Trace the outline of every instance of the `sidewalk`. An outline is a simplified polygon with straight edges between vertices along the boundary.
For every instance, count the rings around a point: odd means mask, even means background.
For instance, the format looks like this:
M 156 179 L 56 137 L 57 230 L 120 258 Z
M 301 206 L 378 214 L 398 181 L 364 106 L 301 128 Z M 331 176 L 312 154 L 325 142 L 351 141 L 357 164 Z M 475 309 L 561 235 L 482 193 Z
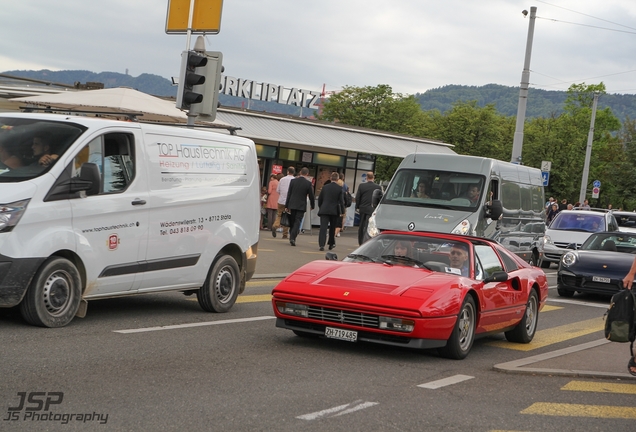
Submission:
M 613 379 L 625 379 L 636 382 L 636 378 L 627 372 L 627 363 L 629 359 L 629 343 L 613 343 L 603 339 L 602 332 L 598 332 L 600 339 L 594 341 L 509 362 L 494 365 L 494 369 L 503 372 L 512 373 L 538 374 Z M 323 260 L 328 249 L 324 252 L 319 251 L 318 240 L 319 228 L 315 227 L 297 236 L 295 248 L 291 246 L 288 239 L 282 239 L 282 233 L 277 233 L 277 237 L 273 238 L 270 231 L 261 230 L 256 271 L 253 279 L 281 279 L 307 263 L 316 260 Z M 332 250 L 340 260 L 357 248 L 357 227 L 348 227 L 336 240 L 336 247 Z

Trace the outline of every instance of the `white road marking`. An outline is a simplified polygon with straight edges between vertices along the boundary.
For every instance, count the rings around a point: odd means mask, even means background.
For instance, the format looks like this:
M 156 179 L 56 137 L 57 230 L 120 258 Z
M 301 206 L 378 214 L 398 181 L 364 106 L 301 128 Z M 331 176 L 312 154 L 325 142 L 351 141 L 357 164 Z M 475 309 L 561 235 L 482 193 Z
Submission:
M 446 386 L 451 385 L 474 378 L 473 376 L 470 376 L 458 374 L 450 377 L 418 385 L 418 387 L 426 388 L 431 389 L 437 389 Z
M 376 402 L 365 402 L 358 400 L 351 403 L 304 415 L 298 416 L 296 418 L 304 420 L 314 420 L 326 417 L 334 417 L 347 414 L 379 404 Z
M 228 324 L 274 319 L 274 316 L 260 316 L 262 317 L 257 317 L 237 319 L 222 320 L 218 321 L 204 322 L 163 326 L 131 329 L 119 330 L 114 330 L 113 332 L 125 334 L 146 332 L 177 329 L 195 327 Z
M 595 307 L 600 308 L 607 309 L 609 306 L 609 304 L 600 304 L 580 301 L 574 300 L 562 299 L 548 298 L 547 301 L 552 302 L 560 303 L 573 304 L 583 306 Z

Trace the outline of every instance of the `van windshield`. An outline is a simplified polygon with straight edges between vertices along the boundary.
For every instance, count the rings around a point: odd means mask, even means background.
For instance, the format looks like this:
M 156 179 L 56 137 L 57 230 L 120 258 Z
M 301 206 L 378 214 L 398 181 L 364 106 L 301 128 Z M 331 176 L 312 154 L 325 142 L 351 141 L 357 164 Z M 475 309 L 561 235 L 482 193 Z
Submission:
M 71 123 L 42 120 L 29 118 L 0 117 L 0 182 L 18 182 L 32 179 L 39 176 L 50 169 L 71 145 L 87 128 Z
M 482 201 L 482 195 L 484 188 L 485 177 L 481 175 L 447 171 L 412 169 L 402 169 L 397 172 L 383 198 L 383 202 L 388 204 L 451 209 L 475 211 Z

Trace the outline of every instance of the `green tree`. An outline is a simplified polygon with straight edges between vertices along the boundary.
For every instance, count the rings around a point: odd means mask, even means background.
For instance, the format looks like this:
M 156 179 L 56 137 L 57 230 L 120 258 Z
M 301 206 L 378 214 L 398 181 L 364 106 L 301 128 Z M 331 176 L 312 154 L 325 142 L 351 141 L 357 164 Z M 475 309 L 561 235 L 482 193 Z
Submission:
M 354 126 L 362 127 L 415 136 L 421 136 L 425 121 L 424 114 L 414 97 L 392 92 L 392 88 L 387 85 L 379 85 L 375 87 L 361 87 L 345 86 L 343 90 L 330 96 L 324 104 L 321 114 L 316 117 L 321 120 L 338 122 Z M 378 181 L 390 180 L 401 159 L 392 157 L 377 156 L 375 173 Z

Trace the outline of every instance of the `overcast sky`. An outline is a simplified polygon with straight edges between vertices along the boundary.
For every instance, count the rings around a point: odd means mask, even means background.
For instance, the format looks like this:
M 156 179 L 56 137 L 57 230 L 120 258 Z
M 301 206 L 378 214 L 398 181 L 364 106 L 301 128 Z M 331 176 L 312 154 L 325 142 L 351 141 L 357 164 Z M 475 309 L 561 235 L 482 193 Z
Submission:
M 480 86 L 491 83 L 518 87 L 523 67 L 530 19 L 521 12 L 537 6 L 530 78 L 531 87 L 553 90 L 566 90 L 571 83 L 606 84 L 608 93 L 636 93 L 636 0 L 630 0 L 341 0 L 224 0 L 220 34 L 206 36 L 206 49 L 223 52 L 225 75 L 308 90 L 340 90 L 344 85 L 361 86 L 391 85 L 394 92 L 412 94 L 451 84 Z M 0 0 L 0 70 L 88 70 L 94 72 L 112 71 L 136 76 L 147 72 L 168 78 L 179 75 L 180 54 L 186 47 L 186 35 L 166 35 L 165 26 L 168 0 Z

